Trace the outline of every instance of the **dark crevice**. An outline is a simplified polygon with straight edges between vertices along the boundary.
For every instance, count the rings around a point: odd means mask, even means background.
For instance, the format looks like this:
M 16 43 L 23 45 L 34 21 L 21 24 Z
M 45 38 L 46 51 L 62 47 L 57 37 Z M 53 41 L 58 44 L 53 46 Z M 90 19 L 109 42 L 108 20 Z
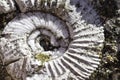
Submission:
M 14 3 L 16 8 L 16 12 L 18 13 L 22 12 L 21 11 L 16 1 L 14 0 L 13 1 Z
M 50 39 L 45 37 L 41 39 L 40 40 L 40 45 L 43 47 L 45 51 L 50 51 L 48 50 L 53 51 L 55 49 L 61 48 L 59 47 L 61 46 L 54 46 L 50 43 Z

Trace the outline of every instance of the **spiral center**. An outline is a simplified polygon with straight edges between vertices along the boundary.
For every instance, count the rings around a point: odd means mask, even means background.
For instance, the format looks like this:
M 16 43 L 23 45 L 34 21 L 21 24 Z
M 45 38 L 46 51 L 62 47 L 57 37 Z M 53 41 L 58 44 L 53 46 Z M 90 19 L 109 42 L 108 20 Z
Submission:
M 50 38 L 48 37 L 42 37 L 39 42 L 42 47 L 43 47 L 44 51 L 52 51 L 57 48 L 59 48 L 57 46 L 53 46 L 50 42 Z

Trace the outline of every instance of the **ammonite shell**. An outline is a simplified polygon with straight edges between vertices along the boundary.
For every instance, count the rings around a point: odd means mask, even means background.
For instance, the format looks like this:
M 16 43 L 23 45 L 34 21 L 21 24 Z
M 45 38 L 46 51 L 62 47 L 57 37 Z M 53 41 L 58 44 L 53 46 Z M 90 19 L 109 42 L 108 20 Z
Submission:
M 20 13 L 12 20 L 8 23 L 4 29 L 2 34 L 5 36 L 0 39 L 0 48 L 2 59 L 6 68 L 7 71 L 14 80 L 69 80 L 84 80 L 88 78 L 94 70 L 98 67 L 100 59 L 98 54 L 102 52 L 101 51 L 103 44 L 104 39 L 103 28 L 100 21 L 99 17 L 93 9 L 89 2 L 86 0 L 7 0 L 5 1 L 0 1 L 0 3 L 4 3 L 2 2 L 8 3 L 7 5 L 3 4 L 1 11 L 1 13 L 6 13 L 12 11 L 13 11 L 18 8 L 22 13 Z M 16 5 L 12 5 L 13 2 Z

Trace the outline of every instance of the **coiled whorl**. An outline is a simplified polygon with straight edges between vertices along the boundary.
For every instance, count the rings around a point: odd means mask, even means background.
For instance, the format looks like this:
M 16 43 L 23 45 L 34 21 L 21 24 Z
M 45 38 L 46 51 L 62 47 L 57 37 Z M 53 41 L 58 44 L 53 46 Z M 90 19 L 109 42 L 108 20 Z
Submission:
M 6 66 L 6 70 L 11 76 L 14 80 L 48 80 L 46 79 L 58 80 L 67 79 L 84 80 L 89 77 L 94 70 L 98 67 L 100 60 L 99 55 L 101 51 L 103 45 L 104 37 L 103 31 L 103 27 L 101 24 L 99 17 L 93 9 L 92 7 L 87 0 L 32 0 L 17 0 L 13 1 L 11 0 L 7 5 L 11 5 L 11 2 L 16 5 L 12 5 L 12 7 L 13 11 L 17 9 L 17 8 L 23 13 L 20 13 L 12 20 L 7 24 L 2 33 L 5 37 L 0 38 L 0 49 L 3 61 Z M 7 6 L 7 12 L 5 8 L 5 4 L 1 13 L 10 12 L 9 7 L 11 10 L 11 6 Z

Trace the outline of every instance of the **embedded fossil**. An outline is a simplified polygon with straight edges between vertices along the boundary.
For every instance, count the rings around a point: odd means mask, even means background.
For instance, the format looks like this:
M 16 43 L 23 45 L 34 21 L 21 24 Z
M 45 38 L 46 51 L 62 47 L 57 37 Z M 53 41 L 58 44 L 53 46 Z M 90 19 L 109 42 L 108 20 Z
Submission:
M 0 39 L 0 48 L 2 59 L 2 60 L 6 66 L 7 71 L 14 80 L 45 80 L 49 79 L 58 80 L 67 79 L 84 80 L 89 77 L 92 72 L 96 69 L 99 64 L 100 59 L 99 58 L 99 54 L 101 51 L 104 39 L 103 28 L 99 19 L 99 17 L 93 9 L 92 7 L 87 0 L 14 0 L 9 0 L 6 1 L 0 1 L 0 3 L 3 3 L 3 6 L 0 6 L 1 13 L 6 13 L 12 11 L 13 11 L 18 7 L 22 13 L 20 13 L 12 20 L 7 24 L 2 33 L 5 36 Z M 16 3 L 17 7 L 14 5 Z M 9 3 L 10 4 L 5 4 L 5 3 Z

